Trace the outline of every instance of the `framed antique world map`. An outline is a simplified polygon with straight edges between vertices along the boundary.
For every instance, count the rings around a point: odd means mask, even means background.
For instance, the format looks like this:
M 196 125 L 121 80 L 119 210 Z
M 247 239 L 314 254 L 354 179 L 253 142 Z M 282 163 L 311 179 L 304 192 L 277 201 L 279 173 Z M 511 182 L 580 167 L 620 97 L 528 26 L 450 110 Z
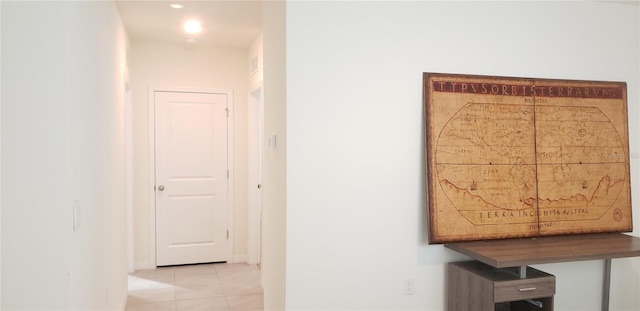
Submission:
M 622 82 L 603 82 L 423 73 L 426 160 L 429 219 L 429 243 L 603 232 L 632 231 L 626 84 Z

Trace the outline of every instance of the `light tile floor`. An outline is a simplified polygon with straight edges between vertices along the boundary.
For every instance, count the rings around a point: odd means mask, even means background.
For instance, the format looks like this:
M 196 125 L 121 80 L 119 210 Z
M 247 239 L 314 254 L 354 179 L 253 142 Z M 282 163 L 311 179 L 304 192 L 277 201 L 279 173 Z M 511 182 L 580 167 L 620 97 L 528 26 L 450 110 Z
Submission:
M 260 272 L 256 265 L 240 264 L 215 263 L 207 264 L 166 267 L 162 267 L 152 270 L 141 270 L 129 275 L 128 295 L 126 311 L 180 311 L 203 310 L 215 311 L 220 310 L 237 310 L 248 311 L 263 310 L 263 291 L 260 285 Z

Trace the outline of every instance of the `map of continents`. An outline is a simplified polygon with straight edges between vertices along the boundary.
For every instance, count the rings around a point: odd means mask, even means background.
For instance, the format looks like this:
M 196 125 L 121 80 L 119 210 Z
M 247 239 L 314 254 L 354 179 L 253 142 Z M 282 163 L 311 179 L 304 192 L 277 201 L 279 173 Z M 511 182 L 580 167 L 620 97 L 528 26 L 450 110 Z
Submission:
M 594 85 L 573 81 L 518 79 L 494 79 L 479 77 L 445 76 L 435 75 L 429 80 L 430 92 L 425 93 L 427 120 L 433 128 L 427 128 L 427 146 L 430 219 L 431 242 L 627 230 L 631 227 L 625 89 L 619 84 Z

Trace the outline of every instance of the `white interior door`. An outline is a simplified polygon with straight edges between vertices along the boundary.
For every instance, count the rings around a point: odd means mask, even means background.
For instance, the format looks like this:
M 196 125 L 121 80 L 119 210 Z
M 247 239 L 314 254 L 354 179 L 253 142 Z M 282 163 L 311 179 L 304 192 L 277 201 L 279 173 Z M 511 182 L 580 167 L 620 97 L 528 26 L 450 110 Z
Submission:
M 155 121 L 156 231 L 156 264 L 160 266 L 195 263 L 227 261 L 227 242 L 228 237 L 227 210 L 228 172 L 227 145 L 228 99 L 226 94 L 163 92 L 154 91 Z

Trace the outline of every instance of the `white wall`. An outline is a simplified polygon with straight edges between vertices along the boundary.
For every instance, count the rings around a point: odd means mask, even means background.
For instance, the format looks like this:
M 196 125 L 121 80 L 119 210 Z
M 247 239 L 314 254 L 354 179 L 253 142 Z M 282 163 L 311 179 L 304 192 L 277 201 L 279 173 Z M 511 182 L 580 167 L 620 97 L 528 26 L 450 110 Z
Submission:
M 233 232 L 234 250 L 229 259 L 233 261 L 246 261 L 247 251 L 247 124 L 248 65 L 247 49 L 223 48 L 212 48 L 197 46 L 186 46 L 146 42 L 132 42 L 130 62 L 133 110 L 134 182 L 134 227 L 135 263 L 136 269 L 147 269 L 155 267 L 155 260 L 150 253 L 151 245 L 156 242 L 150 239 L 150 230 L 154 224 L 150 218 L 150 209 L 154 208 L 149 201 L 149 178 L 148 103 L 147 99 L 149 86 L 163 86 L 220 89 L 232 89 L 234 94 L 233 112 L 234 123 L 233 196 Z
M 122 308 L 126 297 L 126 251 L 124 201 L 123 99 L 126 44 L 126 34 L 113 2 L 2 2 L 2 9 L 2 310 L 117 310 Z M 79 226 L 74 232 L 73 209 L 74 201 L 79 208 Z
M 267 137 L 273 134 L 277 135 L 277 148 L 264 148 L 263 169 L 263 203 L 262 234 L 262 264 L 264 296 L 264 310 L 285 310 L 286 282 L 286 242 L 287 202 L 286 198 L 287 188 L 287 129 L 286 124 L 287 108 L 286 80 L 287 76 L 286 67 L 286 23 L 285 12 L 286 6 L 283 1 L 268 1 L 263 3 L 263 22 L 264 94 L 264 135 L 263 140 L 267 142 Z
M 2 251 L 1 242 L 2 241 L 1 234 L 1 217 L 2 205 L 1 188 L 2 190 L 1 184 L 2 170 L 0 164 L 0 267 L 2 266 L 1 261 L 2 256 L 1 255 L 1 249 Z M 1 114 L 2 108 L 1 104 L 2 92 L 2 84 L 1 73 L 0 75 L 0 137 L 2 137 L 1 132 Z M 2 9 L 1 11 L 2 6 L 0 4 L 0 47 L 2 46 L 1 33 L 2 17 L 1 19 L 2 13 Z M 1 280 L 0 282 L 0 306 L 2 306 L 1 296 L 2 290 L 1 285 Z M 2 163 L 1 150 L 1 142 L 0 145 L 0 163 Z M 2 72 L 1 60 L 0 62 L 0 73 Z M 2 57 L 1 48 L 0 49 L 0 61 Z M 0 279 L 2 279 L 1 274 L 1 267 L 0 270 Z
M 249 68 L 249 79 L 250 91 L 255 89 L 256 86 L 260 85 L 263 81 L 263 75 L 264 77 L 263 68 L 264 59 L 263 56 L 263 36 L 261 33 L 252 43 L 248 50 L 248 57 L 249 67 L 253 66 L 252 65 L 252 61 L 256 63 L 256 70 L 251 70 L 254 68 Z
M 427 245 L 426 204 L 421 72 L 442 72 L 527 77 L 621 81 L 628 82 L 630 133 L 637 133 L 639 77 L 639 11 L 637 6 L 600 2 L 287 2 L 286 11 L 286 178 L 286 235 L 286 308 L 292 310 L 445 310 L 445 263 L 465 258 L 440 245 Z M 541 266 L 557 277 L 556 310 L 600 310 L 603 267 L 599 260 Z M 617 259 L 613 264 L 611 310 L 640 310 L 640 262 L 636 259 Z M 631 144 L 632 180 L 640 180 L 639 157 L 640 143 L 635 139 Z M 408 277 L 415 278 L 415 295 L 403 295 L 403 280 Z M 640 200 L 640 185 L 633 183 L 633 202 Z M 265 85 L 268 81 L 268 63 L 265 59 Z M 635 229 L 640 227 L 637 213 L 634 219 Z M 265 58 L 268 40 L 265 32 Z

